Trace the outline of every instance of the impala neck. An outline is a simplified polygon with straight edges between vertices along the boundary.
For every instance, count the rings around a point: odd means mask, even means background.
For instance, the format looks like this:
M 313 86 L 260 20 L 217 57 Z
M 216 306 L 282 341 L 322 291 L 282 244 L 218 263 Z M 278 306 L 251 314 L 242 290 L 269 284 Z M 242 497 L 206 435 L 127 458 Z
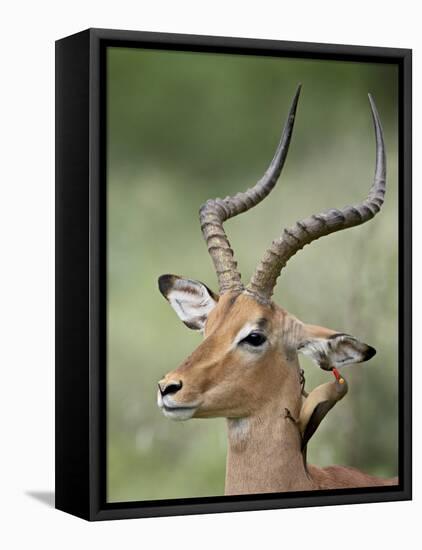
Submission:
M 262 408 L 251 416 L 237 419 L 228 419 L 228 448 L 226 474 L 225 495 L 252 493 L 281 492 L 292 490 L 306 490 L 312 488 L 312 481 L 308 475 L 303 460 L 299 430 L 294 421 L 286 413 L 286 408 L 293 418 L 297 419 L 300 411 L 301 399 L 300 383 L 297 370 L 288 366 L 289 375 L 282 385 L 282 389 L 276 389 Z

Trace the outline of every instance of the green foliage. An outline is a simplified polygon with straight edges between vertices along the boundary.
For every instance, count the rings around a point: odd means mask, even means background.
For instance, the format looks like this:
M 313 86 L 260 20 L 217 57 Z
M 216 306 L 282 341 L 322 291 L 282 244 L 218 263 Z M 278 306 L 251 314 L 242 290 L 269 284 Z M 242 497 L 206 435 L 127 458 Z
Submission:
M 202 280 L 214 289 L 217 281 L 199 229 L 197 210 L 206 199 L 234 193 L 256 183 L 272 158 L 296 84 L 302 81 L 303 87 L 290 152 L 280 182 L 269 198 L 251 212 L 227 222 L 226 227 L 246 282 L 269 243 L 287 225 L 308 214 L 362 200 L 370 187 L 374 168 L 374 140 L 367 91 L 374 95 L 385 131 L 388 163 L 388 191 L 384 210 L 373 222 L 317 241 L 293 258 L 279 280 L 274 300 L 304 321 L 348 332 L 374 346 L 379 352 L 369 363 L 348 367 L 349 394 L 325 420 L 309 447 L 308 460 L 321 466 L 336 463 L 356 466 L 374 474 L 393 475 L 397 473 L 397 324 L 397 68 L 389 65 L 189 53 L 113 48 L 108 51 L 108 497 L 109 501 L 178 498 L 223 494 L 226 439 L 224 419 L 175 423 L 163 417 L 155 404 L 157 380 L 176 366 L 199 344 L 201 337 L 185 328 L 158 292 L 156 278 L 163 273 L 174 273 Z M 327 375 L 303 359 L 308 389 L 327 380 Z

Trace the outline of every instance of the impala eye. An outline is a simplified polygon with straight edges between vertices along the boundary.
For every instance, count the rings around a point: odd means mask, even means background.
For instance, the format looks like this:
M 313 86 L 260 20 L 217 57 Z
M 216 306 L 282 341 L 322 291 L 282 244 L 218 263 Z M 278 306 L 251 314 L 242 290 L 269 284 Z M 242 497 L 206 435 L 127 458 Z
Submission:
M 254 347 L 258 347 L 262 345 L 266 342 L 267 338 L 262 334 L 258 332 L 252 332 L 239 343 L 244 344 L 248 344 Z

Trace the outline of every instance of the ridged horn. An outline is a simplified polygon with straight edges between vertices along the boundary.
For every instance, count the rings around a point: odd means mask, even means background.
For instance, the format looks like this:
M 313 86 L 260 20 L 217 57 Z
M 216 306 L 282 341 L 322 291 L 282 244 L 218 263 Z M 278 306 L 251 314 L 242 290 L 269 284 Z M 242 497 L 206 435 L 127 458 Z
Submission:
M 328 234 L 362 224 L 373 218 L 380 210 L 383 204 L 386 185 L 386 160 L 382 127 L 374 100 L 370 94 L 368 94 L 375 132 L 376 144 L 376 163 L 374 180 L 367 198 L 360 204 L 353 206 L 347 206 L 340 210 L 336 209 L 330 209 L 320 214 L 316 214 L 295 223 L 293 227 L 285 229 L 281 237 L 273 242 L 264 255 L 247 287 L 247 290 L 266 299 L 270 299 L 281 271 L 292 256 L 306 245 Z
M 273 159 L 263 177 L 251 188 L 244 192 L 240 192 L 232 197 L 210 199 L 201 207 L 199 212 L 201 228 L 204 237 L 217 274 L 221 294 L 231 290 L 243 290 L 241 279 L 230 243 L 223 227 L 225 221 L 252 208 L 263 200 L 273 189 L 279 177 L 286 158 L 293 130 L 296 110 L 301 88 L 299 84 L 291 105 L 287 120 L 284 126 L 281 138 Z

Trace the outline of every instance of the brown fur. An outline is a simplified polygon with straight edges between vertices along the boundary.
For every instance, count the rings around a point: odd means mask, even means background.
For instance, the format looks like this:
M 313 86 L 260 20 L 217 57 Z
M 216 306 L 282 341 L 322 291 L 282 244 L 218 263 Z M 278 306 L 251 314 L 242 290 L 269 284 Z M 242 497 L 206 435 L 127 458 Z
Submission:
M 397 484 L 397 479 L 380 479 L 349 467 L 335 466 L 320 468 L 304 463 L 301 449 L 301 435 L 295 419 L 299 418 L 301 406 L 300 372 L 297 351 L 300 343 L 310 337 L 329 338 L 336 332 L 322 327 L 305 325 L 274 303 L 261 303 L 249 293 L 224 293 L 209 315 L 205 327 L 204 340 L 180 367 L 166 375 L 160 383 L 164 387 L 174 382 L 182 382 L 182 389 L 170 397 L 176 406 L 192 405 L 196 407 L 193 418 L 224 417 L 228 418 L 228 446 L 225 494 L 259 493 L 376 486 Z M 258 323 L 265 323 L 265 332 L 268 340 L 264 351 L 255 352 L 233 345 L 233 340 L 246 323 Z

